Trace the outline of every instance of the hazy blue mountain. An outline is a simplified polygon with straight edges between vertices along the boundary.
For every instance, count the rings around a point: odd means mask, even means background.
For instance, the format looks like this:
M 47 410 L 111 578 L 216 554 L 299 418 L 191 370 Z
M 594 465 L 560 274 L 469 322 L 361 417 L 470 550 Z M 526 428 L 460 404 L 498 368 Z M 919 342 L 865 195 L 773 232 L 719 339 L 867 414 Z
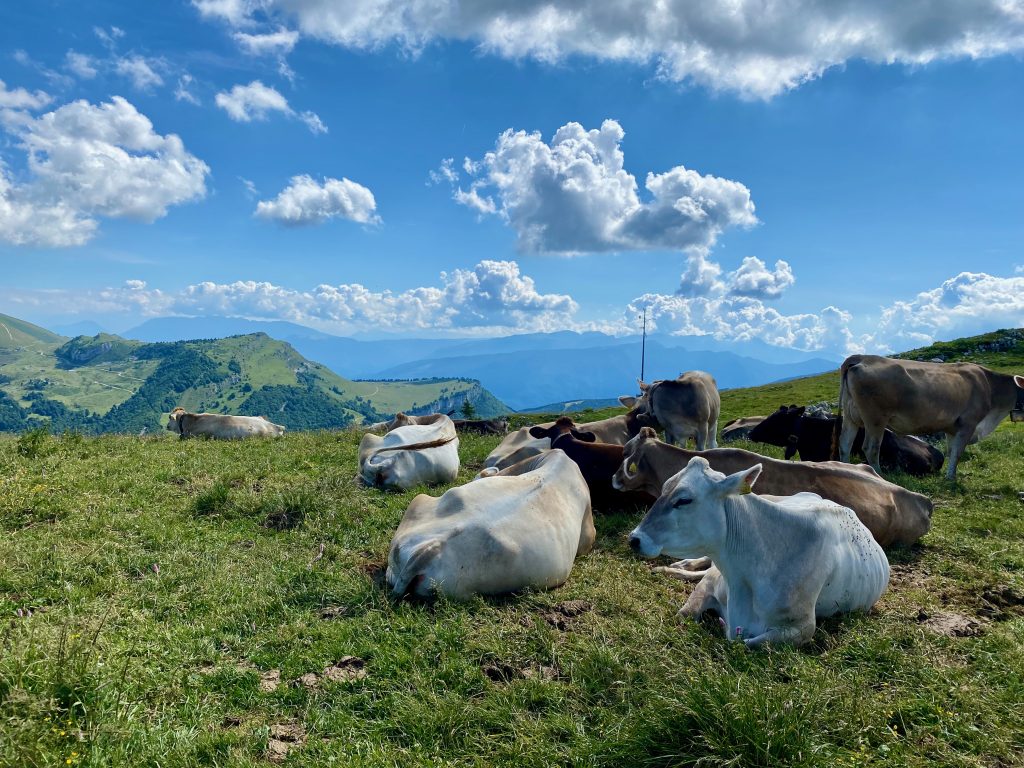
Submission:
M 640 375 L 640 341 L 628 341 L 614 345 L 576 349 L 547 349 L 458 357 L 441 357 L 404 363 L 381 371 L 379 376 L 390 378 L 409 378 L 459 375 L 477 379 L 499 399 L 516 409 L 535 408 L 540 404 L 579 399 L 603 399 L 637 392 L 636 378 Z M 692 351 L 677 347 L 668 347 L 656 339 L 647 339 L 645 379 L 672 378 L 687 370 L 699 369 L 712 372 L 721 388 L 744 387 L 829 370 L 835 367 L 834 361 L 818 358 L 789 363 L 771 363 L 729 352 Z

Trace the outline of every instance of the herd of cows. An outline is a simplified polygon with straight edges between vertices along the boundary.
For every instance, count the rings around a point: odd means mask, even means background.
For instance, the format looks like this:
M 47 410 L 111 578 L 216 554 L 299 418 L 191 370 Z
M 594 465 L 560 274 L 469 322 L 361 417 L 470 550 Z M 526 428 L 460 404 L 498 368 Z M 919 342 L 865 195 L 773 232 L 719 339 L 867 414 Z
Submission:
M 940 471 L 943 454 L 913 434 L 948 436 L 947 477 L 953 479 L 965 445 L 990 433 L 1007 416 L 1024 422 L 1024 377 L 997 373 L 975 364 L 921 362 L 855 355 L 842 364 L 838 416 L 815 417 L 792 405 L 766 417 L 750 417 L 726 424 L 722 440 L 740 438 L 786 446 L 787 459 L 799 453 L 801 461 L 778 460 L 744 450 L 716 446 L 720 399 L 713 377 L 695 370 L 674 379 L 640 384 L 640 396 L 620 398 L 628 413 L 580 425 L 566 417 L 506 434 L 474 479 L 439 496 L 416 495 L 403 516 L 389 548 L 386 580 L 396 597 L 444 595 L 457 599 L 558 586 L 567 580 L 576 558 L 589 552 L 595 543 L 594 511 L 649 508 L 628 539 L 633 552 L 648 559 L 664 555 L 681 559 L 660 571 L 698 583 L 680 613 L 695 618 L 713 609 L 729 637 L 754 647 L 764 643 L 804 643 L 814 634 L 816 618 L 871 608 L 888 586 L 889 566 L 883 547 L 912 544 L 930 529 L 932 500 L 881 478 L 880 467 L 920 474 Z M 372 425 L 358 446 L 359 479 L 368 487 L 401 489 L 454 482 L 460 469 L 458 431 L 503 433 L 508 425 L 501 420 L 455 421 L 443 413 L 417 417 L 398 414 L 391 422 Z M 175 409 L 166 428 L 184 437 L 203 434 L 225 438 L 280 434 L 284 429 L 262 418 L 194 414 Z M 861 449 L 869 464 L 849 464 L 852 452 Z M 697 451 L 685 448 L 692 437 Z

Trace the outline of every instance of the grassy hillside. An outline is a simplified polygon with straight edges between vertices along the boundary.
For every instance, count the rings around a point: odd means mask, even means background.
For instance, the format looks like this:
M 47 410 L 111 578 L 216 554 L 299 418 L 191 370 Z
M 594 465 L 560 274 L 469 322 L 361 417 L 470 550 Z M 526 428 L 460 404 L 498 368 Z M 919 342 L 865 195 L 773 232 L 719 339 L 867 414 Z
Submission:
M 0 430 L 18 431 L 46 421 L 56 431 L 75 429 L 87 432 L 136 432 L 161 428 L 170 409 L 179 405 L 190 410 L 267 416 L 291 429 L 332 428 L 383 418 L 403 409 L 418 412 L 458 408 L 468 398 L 483 415 L 496 415 L 508 409 L 472 380 L 434 380 L 415 382 L 354 382 L 341 378 L 322 365 L 305 359 L 288 344 L 260 334 L 184 342 L 149 344 L 106 334 L 68 340 L 26 323 L 6 318 L 0 332 L 10 343 L 0 347 Z
M 959 482 L 893 477 L 936 500 L 933 528 L 917 547 L 891 550 L 891 587 L 871 614 L 826 620 L 809 646 L 750 652 L 724 641 L 714 620 L 697 625 L 674 618 L 692 586 L 661 576 L 631 554 L 625 539 L 640 513 L 600 517 L 596 550 L 576 563 L 567 585 L 554 591 L 458 604 L 394 603 L 380 587 L 389 538 L 415 492 L 387 493 L 354 485 L 359 431 L 289 434 L 280 440 L 231 443 L 152 437 L 0 437 L 0 655 L 0 766 L 100 765 L 264 766 L 270 750 L 291 749 L 286 764 L 296 766 L 624 766 L 1013 766 L 1024 752 L 1024 507 L 1021 503 L 1024 425 L 1003 423 L 991 437 L 968 449 Z M 780 403 L 835 399 L 834 374 L 723 394 L 723 418 L 769 411 Z M 459 484 L 470 479 L 498 438 L 464 436 Z

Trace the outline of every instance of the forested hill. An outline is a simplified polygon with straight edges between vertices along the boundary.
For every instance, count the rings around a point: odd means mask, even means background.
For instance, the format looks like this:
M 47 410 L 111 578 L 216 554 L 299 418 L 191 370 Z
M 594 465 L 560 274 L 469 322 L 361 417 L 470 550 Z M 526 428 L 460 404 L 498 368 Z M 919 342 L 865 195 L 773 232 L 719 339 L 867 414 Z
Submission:
M 68 339 L 0 314 L 0 430 L 22 430 L 47 423 L 54 431 L 74 429 L 89 433 L 151 431 L 163 428 L 168 411 L 179 405 L 189 410 L 264 416 L 291 429 L 341 428 L 359 422 L 383 419 L 401 410 L 417 413 L 458 409 L 468 399 L 481 416 L 497 415 L 509 410 L 475 381 L 450 379 L 407 381 L 356 382 L 341 378 L 320 364 L 307 360 L 288 344 L 261 333 L 218 339 L 165 343 L 143 343 L 108 334 Z

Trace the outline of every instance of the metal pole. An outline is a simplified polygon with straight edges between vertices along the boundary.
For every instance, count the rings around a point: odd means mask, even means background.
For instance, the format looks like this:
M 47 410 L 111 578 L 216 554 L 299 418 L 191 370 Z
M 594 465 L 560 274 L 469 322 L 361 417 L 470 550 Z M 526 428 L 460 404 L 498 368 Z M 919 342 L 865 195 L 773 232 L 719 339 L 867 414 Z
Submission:
M 640 380 L 644 380 L 645 362 L 645 352 L 646 330 L 646 306 L 643 311 L 643 324 L 642 347 L 641 372 Z

